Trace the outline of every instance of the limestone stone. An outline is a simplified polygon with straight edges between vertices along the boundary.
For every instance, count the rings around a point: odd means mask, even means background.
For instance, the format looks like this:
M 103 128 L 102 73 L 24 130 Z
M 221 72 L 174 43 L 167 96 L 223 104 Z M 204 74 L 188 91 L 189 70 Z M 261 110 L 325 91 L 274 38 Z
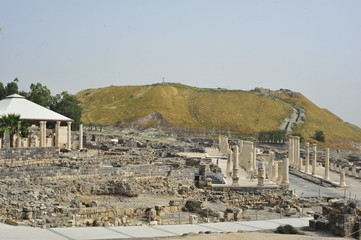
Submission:
M 347 186 L 345 180 L 345 170 L 342 170 L 340 173 L 340 180 L 339 185 L 342 187 L 346 187 Z
M 329 163 L 330 165 L 329 159 L 330 155 L 329 150 L 329 148 L 326 148 L 325 151 L 325 172 L 324 179 L 328 181 L 330 180 L 329 173 Z
M 282 175 L 282 180 L 281 184 L 282 188 L 287 189 L 289 188 L 289 159 L 287 158 L 285 158 L 282 163 L 283 166 L 282 167 L 283 177 Z
M 198 217 L 195 215 L 190 215 L 189 218 L 189 224 L 197 224 L 198 222 Z
M 239 151 L 238 146 L 234 146 L 233 149 L 233 172 L 232 181 L 232 185 L 238 185 L 239 177 Z
M 313 155 L 312 170 L 312 175 L 316 175 L 316 171 L 317 155 L 317 145 L 315 144 L 313 144 Z

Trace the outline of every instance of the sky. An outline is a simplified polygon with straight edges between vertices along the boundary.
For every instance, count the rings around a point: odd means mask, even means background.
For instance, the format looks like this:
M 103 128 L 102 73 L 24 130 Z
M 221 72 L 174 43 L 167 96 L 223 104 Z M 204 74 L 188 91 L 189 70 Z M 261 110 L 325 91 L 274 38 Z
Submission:
M 162 82 L 175 82 L 198 87 L 250 90 L 259 87 L 275 90 L 283 88 L 301 93 L 322 108 L 327 108 L 345 121 L 361 126 L 361 0 L 301 0 L 159 0 L 102 0 L 30 0 L 0 0 L 0 81 L 6 83 L 18 78 L 20 90 L 29 91 L 30 84 L 39 82 L 49 88 L 53 95 L 66 91 L 74 94 L 83 89 L 114 86 L 152 84 Z

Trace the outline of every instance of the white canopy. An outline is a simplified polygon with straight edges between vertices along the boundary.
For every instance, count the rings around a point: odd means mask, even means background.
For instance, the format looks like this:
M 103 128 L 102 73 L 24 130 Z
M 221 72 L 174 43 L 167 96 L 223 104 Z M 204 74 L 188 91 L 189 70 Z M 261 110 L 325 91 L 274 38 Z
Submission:
M 4 115 L 12 114 L 16 114 L 20 115 L 20 119 L 24 120 L 47 121 L 59 121 L 72 122 L 73 120 L 53 111 L 46 108 L 30 101 L 26 99 L 22 96 L 17 94 L 13 94 L 0 101 L 0 118 Z

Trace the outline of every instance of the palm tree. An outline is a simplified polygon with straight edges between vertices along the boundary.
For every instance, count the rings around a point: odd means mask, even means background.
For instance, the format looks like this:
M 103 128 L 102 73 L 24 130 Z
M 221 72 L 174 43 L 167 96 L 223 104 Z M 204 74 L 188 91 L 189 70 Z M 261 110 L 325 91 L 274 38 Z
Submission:
M 28 124 L 20 119 L 20 115 L 14 114 L 7 114 L 9 115 L 4 115 L 1 117 L 0 124 L 0 128 L 2 133 L 6 132 L 9 133 L 10 139 L 10 147 L 13 147 L 13 143 L 14 137 L 15 135 L 19 137 L 27 137 L 29 134 L 28 128 Z

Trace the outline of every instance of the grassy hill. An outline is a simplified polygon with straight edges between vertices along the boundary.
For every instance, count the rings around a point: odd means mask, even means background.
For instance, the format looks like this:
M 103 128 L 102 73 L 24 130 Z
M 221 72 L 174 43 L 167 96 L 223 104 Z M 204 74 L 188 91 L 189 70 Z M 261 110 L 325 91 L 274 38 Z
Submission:
M 238 90 L 210 89 L 203 89 L 177 84 L 159 84 L 139 86 L 113 86 L 96 89 L 88 89 L 78 92 L 77 96 L 84 109 L 82 121 L 86 123 L 111 124 L 120 123 L 130 123 L 138 120 L 154 112 L 160 113 L 166 125 L 192 129 L 214 129 L 238 131 L 255 136 L 260 130 L 275 130 L 279 128 L 281 122 L 293 112 L 292 108 L 294 104 L 304 109 L 306 113 L 304 124 L 298 125 L 295 130 L 301 133 L 309 141 L 317 129 L 325 132 L 327 145 L 345 145 L 350 146 L 350 141 L 361 142 L 361 129 L 353 125 L 344 122 L 339 118 L 327 110 L 318 107 L 300 93 L 296 93 L 284 91 L 271 91 L 268 95 Z

